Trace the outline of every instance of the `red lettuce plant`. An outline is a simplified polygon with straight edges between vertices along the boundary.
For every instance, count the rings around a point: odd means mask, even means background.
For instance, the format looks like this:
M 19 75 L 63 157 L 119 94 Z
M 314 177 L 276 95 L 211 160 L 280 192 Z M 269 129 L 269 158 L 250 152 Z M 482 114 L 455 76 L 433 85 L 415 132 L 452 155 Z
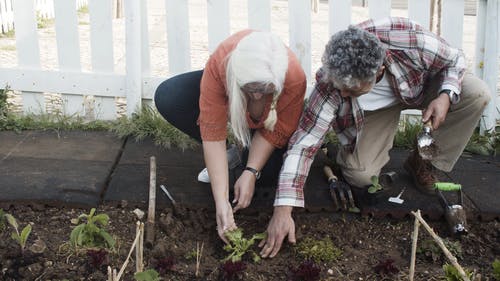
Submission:
M 102 249 L 95 250 L 97 249 L 91 249 L 87 250 L 88 261 L 90 265 L 94 268 L 99 269 L 103 266 L 108 264 L 108 252 L 104 249 L 100 248 Z
M 162 275 L 169 271 L 172 271 L 174 268 L 175 263 L 175 259 L 173 257 L 169 256 L 158 260 L 157 261 L 155 267 L 156 270 Z
M 319 280 L 321 268 L 313 261 L 311 260 L 304 260 L 299 266 L 295 268 L 291 267 L 289 268 L 290 270 L 288 281 L 315 281 Z
M 378 262 L 380 263 L 374 267 L 375 272 L 380 275 L 392 275 L 399 272 L 399 270 L 394 264 L 394 260 L 392 259 L 387 259 L 383 261 Z
M 221 264 L 220 268 L 221 276 L 222 280 L 227 281 L 243 280 L 242 279 L 244 270 L 246 269 L 246 266 L 244 262 L 240 261 L 232 262 L 231 260 L 227 260 L 227 261 L 222 264 Z

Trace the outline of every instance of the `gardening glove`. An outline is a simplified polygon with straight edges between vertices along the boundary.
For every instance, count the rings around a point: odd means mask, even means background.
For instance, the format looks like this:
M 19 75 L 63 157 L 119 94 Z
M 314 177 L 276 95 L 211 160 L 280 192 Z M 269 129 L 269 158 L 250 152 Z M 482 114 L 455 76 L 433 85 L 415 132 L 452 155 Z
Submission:
M 437 98 L 430 102 L 426 109 L 423 110 L 422 116 L 422 120 L 425 124 L 431 117 L 434 131 L 444 122 L 451 103 L 449 98 L 447 95 L 441 94 Z
M 216 215 L 217 231 L 220 238 L 227 244 L 229 242 L 225 235 L 226 232 L 234 230 L 237 228 L 236 224 L 234 220 L 233 211 L 231 205 L 226 199 L 224 202 L 216 203 Z
M 239 211 L 237 210 L 243 209 L 249 206 L 252 200 L 253 194 L 254 194 L 256 178 L 253 174 L 247 172 L 243 172 L 236 182 L 234 186 L 234 198 L 232 202 L 233 204 L 238 203 L 234 208 L 234 212 Z
M 279 251 L 282 245 L 284 238 L 288 235 L 288 242 L 294 244 L 296 243 L 295 232 L 295 224 L 293 219 L 291 215 L 293 207 L 291 206 L 277 206 L 274 210 L 273 215 L 268 226 L 267 231 L 267 235 L 266 239 L 260 242 L 259 247 L 262 248 L 260 253 L 261 257 L 265 258 L 268 257 L 273 258 Z

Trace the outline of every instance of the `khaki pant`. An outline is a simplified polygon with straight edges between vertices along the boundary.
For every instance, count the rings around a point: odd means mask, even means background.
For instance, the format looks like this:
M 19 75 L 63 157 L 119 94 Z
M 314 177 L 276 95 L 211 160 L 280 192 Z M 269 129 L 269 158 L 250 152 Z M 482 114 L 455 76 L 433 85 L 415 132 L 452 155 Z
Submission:
M 370 185 L 370 176 L 379 175 L 382 168 L 389 160 L 389 151 L 392 147 L 397 129 L 401 111 L 408 108 L 400 104 L 385 109 L 373 111 L 365 111 L 365 123 L 355 150 L 352 154 L 342 149 L 337 155 L 337 162 L 342 168 L 343 175 L 350 184 L 359 187 Z M 465 74 L 462 85 L 461 99 L 459 103 L 451 106 L 445 120 L 437 130 L 433 132 L 433 136 L 439 148 L 439 154 L 432 161 L 433 166 L 445 172 L 451 171 L 466 145 L 478 123 L 484 109 L 491 97 L 487 85 L 481 80 L 470 74 Z M 437 80 L 430 83 L 426 90 L 426 99 L 421 109 L 426 106 L 436 97 L 440 84 Z

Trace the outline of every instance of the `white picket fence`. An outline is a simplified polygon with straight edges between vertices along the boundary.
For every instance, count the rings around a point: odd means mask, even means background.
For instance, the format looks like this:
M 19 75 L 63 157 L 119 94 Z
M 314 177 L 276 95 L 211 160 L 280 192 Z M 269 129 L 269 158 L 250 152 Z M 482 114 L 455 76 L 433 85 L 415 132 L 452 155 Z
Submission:
M 0 88 L 7 84 L 11 89 L 22 91 L 23 112 L 38 112 L 45 111 L 44 93 L 61 93 L 63 113 L 70 115 L 83 115 L 86 96 L 94 96 L 96 119 L 113 119 L 117 117 L 116 99 L 126 99 L 126 114 L 130 115 L 140 109 L 143 103 L 150 103 L 157 85 L 167 77 L 190 70 L 199 53 L 210 52 L 233 31 L 234 13 L 242 13 L 248 21 L 241 27 L 275 31 L 280 24 L 285 26 L 278 33 L 298 56 L 311 84 L 311 77 L 318 66 L 318 57 L 323 50 L 312 49 L 320 33 L 320 42 L 326 42 L 331 34 L 355 22 L 357 10 L 353 9 L 351 0 L 332 0 L 319 2 L 321 10 L 317 14 L 311 10 L 318 2 L 303 0 L 212 0 L 208 1 L 202 0 L 124 0 L 123 36 L 116 36 L 116 21 L 112 18 L 113 0 L 88 0 L 89 22 L 89 41 L 91 68 L 88 72 L 82 70 L 82 53 L 77 10 L 79 0 L 52 0 L 55 19 L 55 35 L 58 69 L 44 69 L 39 46 L 39 33 L 36 26 L 36 0 L 14 0 L 12 4 L 16 35 L 17 66 L 0 67 Z M 475 57 L 472 70 L 487 82 L 493 93 L 497 93 L 500 37 L 500 4 L 498 0 L 478 0 L 474 43 L 475 53 L 468 56 Z M 440 24 L 441 35 L 455 46 L 462 47 L 464 28 L 464 0 L 442 0 L 444 12 Z M 407 16 L 427 26 L 431 24 L 431 0 L 408 0 Z M 391 0 L 368 0 L 368 17 L 375 18 L 391 15 Z M 493 128 L 499 117 L 495 98 L 485 111 L 482 123 L 484 128 Z M 166 56 L 159 56 L 153 52 L 151 37 L 165 37 L 168 47 Z M 116 47 L 120 44 L 124 45 L 123 57 L 125 64 L 123 74 L 116 70 Z M 153 75 L 152 68 L 159 65 L 168 70 L 166 75 Z M 195 33 L 192 28 L 195 20 L 205 29 Z M 274 17 L 274 12 L 286 9 L 279 20 Z M 207 42 L 194 45 L 197 40 L 206 36 Z M 193 19 L 192 14 L 200 14 L 205 17 Z M 148 5 L 157 5 L 161 8 L 148 9 Z M 203 4 L 193 8 L 195 2 Z M 324 36 L 319 30 L 325 30 Z

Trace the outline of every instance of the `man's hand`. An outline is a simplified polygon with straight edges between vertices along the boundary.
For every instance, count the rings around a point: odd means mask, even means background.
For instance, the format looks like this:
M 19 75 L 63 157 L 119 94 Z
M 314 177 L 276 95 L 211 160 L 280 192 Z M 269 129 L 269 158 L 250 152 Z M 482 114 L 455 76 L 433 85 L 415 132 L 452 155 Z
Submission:
M 422 120 L 425 124 L 430 118 L 432 118 L 433 130 L 437 129 L 445 120 L 451 103 L 448 95 L 441 94 L 429 104 L 427 108 L 423 112 Z
M 237 210 L 243 209 L 249 206 L 252 200 L 253 194 L 254 194 L 256 178 L 252 173 L 247 171 L 243 171 L 243 172 L 236 182 L 234 186 L 234 199 L 231 203 L 238 203 L 234 208 L 234 212 L 239 211 Z
M 268 257 L 273 258 L 278 253 L 282 245 L 284 238 L 288 235 L 288 241 L 293 244 L 297 243 L 296 242 L 295 233 L 295 226 L 294 221 L 291 215 L 293 207 L 291 206 L 278 206 L 274 208 L 274 212 L 267 229 L 267 235 L 266 239 L 261 241 L 259 245 L 262 248 L 260 254 L 264 258 Z

